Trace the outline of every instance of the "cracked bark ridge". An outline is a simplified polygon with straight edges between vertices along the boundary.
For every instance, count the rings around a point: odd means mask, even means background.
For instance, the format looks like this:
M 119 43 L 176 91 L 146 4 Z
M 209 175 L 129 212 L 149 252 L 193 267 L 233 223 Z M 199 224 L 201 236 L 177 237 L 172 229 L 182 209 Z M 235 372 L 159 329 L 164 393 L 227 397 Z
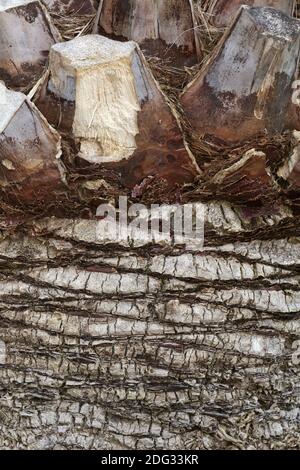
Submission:
M 41 0 L 46 6 L 50 12 L 57 15 L 76 14 L 77 16 L 84 15 L 91 15 L 95 14 L 95 5 L 93 0 L 62 0 L 64 1 L 58 0 Z
M 28 91 L 41 76 L 48 60 L 48 56 L 51 46 L 60 40 L 60 35 L 53 25 L 45 7 L 39 1 L 33 0 L 8 0 L 0 4 L 0 80 L 4 80 L 7 86 L 18 91 Z
M 66 131 L 72 132 L 74 137 L 80 144 L 80 156 L 91 163 L 102 164 L 121 173 L 122 181 L 130 189 L 150 175 L 165 179 L 170 187 L 192 181 L 199 170 L 192 155 L 186 147 L 178 121 L 159 86 L 154 79 L 142 53 L 136 43 L 114 41 L 99 35 L 89 35 L 52 46 L 50 57 L 50 77 L 44 85 L 36 102 L 38 107 L 51 123 Z
M 242 6 L 233 23 L 224 35 L 219 46 L 205 67 L 187 87 L 181 97 L 181 102 L 196 141 L 204 137 L 218 142 L 239 143 L 260 133 L 268 132 L 269 136 L 282 132 L 290 124 L 290 106 L 293 92 L 292 85 L 297 71 L 300 46 L 300 22 L 272 8 Z
M 100 14 L 99 21 L 99 33 L 114 39 L 123 40 L 133 40 L 137 42 L 145 53 L 150 56 L 156 56 L 168 61 L 173 65 L 180 66 L 192 66 L 201 60 L 202 55 L 200 45 L 195 30 L 195 25 L 193 10 L 193 6 L 191 0 L 170 0 L 167 2 L 164 0 L 130 0 L 126 2 L 119 0 L 104 0 Z
M 0 82 L 0 102 L 1 106 L 0 127 L 0 186 L 2 202 L 6 201 L 12 204 L 37 206 L 53 198 L 53 191 L 62 189 L 61 174 L 58 159 L 61 153 L 59 135 L 49 125 L 34 105 L 21 93 L 8 90 Z
M 299 366 L 293 361 L 295 341 L 299 340 L 299 321 L 300 301 L 298 276 L 300 251 L 300 241 L 295 232 L 295 219 L 288 218 L 293 237 L 279 236 L 284 219 L 263 218 L 252 223 L 238 216 L 232 204 L 212 204 L 205 205 L 205 220 L 214 232 L 202 250 L 188 251 L 166 244 L 152 246 L 148 243 L 136 246 L 127 239 L 118 244 L 110 244 L 97 229 L 99 220 L 37 219 L 25 231 L 1 232 L 0 247 L 0 336 L 6 351 L 0 355 L 0 449 L 13 449 L 290 449 L 299 449 Z
M 209 14 L 211 15 L 210 24 L 218 28 L 224 28 L 228 26 L 232 21 L 234 17 L 237 13 L 241 5 L 246 5 L 256 7 L 271 7 L 279 10 L 286 14 L 291 16 L 293 12 L 295 5 L 295 0 L 214 0 L 209 10 Z

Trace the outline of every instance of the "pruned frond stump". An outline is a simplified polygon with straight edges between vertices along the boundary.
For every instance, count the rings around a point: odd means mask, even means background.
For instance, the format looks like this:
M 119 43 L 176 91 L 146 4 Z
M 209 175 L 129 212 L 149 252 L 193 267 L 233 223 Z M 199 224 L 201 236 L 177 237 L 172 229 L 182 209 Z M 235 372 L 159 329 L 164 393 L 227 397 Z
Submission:
M 239 204 L 255 203 L 256 201 L 260 202 L 275 194 L 275 186 L 270 169 L 268 168 L 266 156 L 263 152 L 249 149 L 242 158 L 230 166 L 219 171 L 211 180 L 208 185 L 213 192 L 220 197 L 230 200 Z
M 33 0 L 7 0 L 0 2 L 0 80 L 4 80 L 7 86 L 18 91 L 28 91 L 41 76 L 48 60 L 48 56 L 51 46 L 60 40 L 60 35 L 53 25 L 45 7 L 39 1 Z
M 50 127 L 45 119 L 34 105 L 22 93 L 9 90 L 0 81 L 0 104 L 1 108 L 0 121 L 0 190 L 2 194 L 1 201 L 4 195 L 12 204 L 38 206 L 49 199 L 53 199 L 52 195 L 55 190 L 63 187 L 62 178 L 62 169 L 59 159 L 61 155 L 60 137 L 56 131 Z
M 186 88 L 181 97 L 181 103 L 190 125 L 194 140 L 198 140 L 204 137 L 217 142 L 239 143 L 265 132 L 274 136 L 290 126 L 290 111 L 293 91 L 292 86 L 297 72 L 300 48 L 300 22 L 272 8 L 260 8 L 243 6 L 232 25 L 225 34 L 219 46 L 206 66 Z
M 256 7 L 271 7 L 279 10 L 283 12 L 288 15 L 292 15 L 294 8 L 295 4 L 295 0 L 214 0 L 209 10 L 210 20 L 210 24 L 218 28 L 224 28 L 230 24 L 234 17 L 237 13 L 239 9 L 242 5 L 246 5 Z
M 149 176 L 163 178 L 172 188 L 176 183 L 181 184 L 192 181 L 199 171 L 193 157 L 187 148 L 177 119 L 159 86 L 154 79 L 142 53 L 136 43 L 114 41 L 99 35 L 89 35 L 53 46 L 50 55 L 50 78 L 41 91 L 36 103 L 39 108 L 53 125 L 71 133 L 80 145 L 80 156 L 89 162 L 105 165 L 121 173 L 123 183 L 131 188 Z
M 281 167 L 278 169 L 277 175 L 281 178 L 286 181 L 287 189 L 291 191 L 300 192 L 300 132 L 296 130 L 293 134 L 292 145 L 292 151 Z
M 65 1 L 57 0 L 41 0 L 46 6 L 50 12 L 54 14 L 59 15 L 73 14 L 78 16 L 83 15 L 91 15 L 95 13 L 95 5 L 94 7 L 95 1 L 93 0 L 63 0 Z
M 196 25 L 194 20 L 193 5 L 191 0 L 170 0 L 167 2 L 164 0 L 130 0 L 126 2 L 122 0 L 104 0 L 102 4 L 98 25 L 99 29 L 99 33 L 112 39 L 123 40 L 132 40 L 136 41 L 147 55 L 158 57 L 166 61 L 175 66 L 190 66 L 195 64 L 201 60 L 202 56 L 200 45 L 196 33 Z

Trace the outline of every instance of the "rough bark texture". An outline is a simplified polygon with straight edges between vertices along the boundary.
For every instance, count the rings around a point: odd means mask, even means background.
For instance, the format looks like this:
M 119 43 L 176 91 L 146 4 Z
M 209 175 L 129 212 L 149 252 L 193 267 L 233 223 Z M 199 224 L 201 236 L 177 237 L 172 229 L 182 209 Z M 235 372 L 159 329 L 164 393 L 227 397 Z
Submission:
M 223 39 L 209 62 L 182 94 L 181 102 L 187 118 L 198 140 L 205 136 L 225 142 L 242 142 L 266 130 L 270 135 L 282 132 L 289 124 L 292 93 L 292 84 L 296 77 L 300 51 L 299 22 L 271 8 L 257 8 L 244 6 L 224 35 Z
M 71 133 L 80 146 L 80 156 L 90 162 L 104 165 L 121 173 L 121 180 L 125 186 L 132 188 L 148 176 L 164 178 L 170 187 L 193 181 L 198 171 L 197 164 L 186 146 L 178 120 L 172 110 L 137 45 L 133 42 L 122 42 L 114 41 L 98 35 L 89 35 L 56 45 L 50 51 L 50 76 L 36 101 L 37 105 L 51 123 Z
M 170 0 L 167 2 L 164 0 L 130 0 L 127 2 L 120 0 L 104 0 L 99 4 L 102 5 L 99 18 L 99 33 L 105 35 L 113 39 L 124 40 L 132 40 L 136 41 L 147 55 L 159 57 L 166 61 L 170 61 L 171 65 L 184 66 L 182 65 L 191 66 L 198 62 L 201 58 L 201 52 L 197 37 L 195 34 L 195 25 L 193 13 L 193 6 L 191 0 Z
M 9 0 L 0 5 L 0 79 L 6 82 L 7 86 L 17 90 L 24 91 L 30 89 L 42 74 L 48 59 L 48 54 L 51 46 L 60 40 L 60 36 L 58 32 L 51 22 L 50 18 L 46 10 L 39 1 L 33 0 Z
M 0 178 L 1 200 L 7 198 L 13 203 L 18 201 L 23 205 L 42 203 L 53 196 L 52 191 L 57 191 L 62 188 L 62 172 L 59 165 L 59 159 L 61 155 L 61 139 L 58 133 L 52 129 L 36 107 L 20 92 L 10 91 L 0 82 L 0 103 L 1 107 L 0 128 Z
M 0 332 L 2 343 L 0 448 L 43 449 L 55 448 L 112 449 L 295 448 L 299 448 L 299 367 L 293 361 L 294 343 L 299 337 L 299 320 L 300 300 L 298 279 L 300 246 L 294 219 L 286 215 L 256 220 L 256 225 L 242 218 L 229 204 L 206 205 L 207 246 L 199 252 L 183 250 L 162 244 L 158 246 L 109 245 L 107 240 L 96 237 L 96 221 L 47 219 L 33 224 L 25 233 L 3 234 L 0 246 L 1 271 L 0 310 Z M 280 226 L 288 237 L 280 238 Z
M 295 5 L 295 0 L 216 0 L 212 2 L 212 4 L 209 13 L 212 17 L 210 23 L 214 26 L 223 28 L 229 25 L 238 11 L 241 5 L 247 5 L 251 6 L 260 7 L 265 6 L 274 8 L 280 10 L 288 15 L 292 15 Z

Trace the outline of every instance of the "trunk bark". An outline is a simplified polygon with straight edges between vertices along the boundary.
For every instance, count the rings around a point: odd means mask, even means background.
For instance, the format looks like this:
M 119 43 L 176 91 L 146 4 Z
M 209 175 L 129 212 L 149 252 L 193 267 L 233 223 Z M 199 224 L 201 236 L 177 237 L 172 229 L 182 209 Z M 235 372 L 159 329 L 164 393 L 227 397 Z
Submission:
M 0 245 L 1 277 L 0 301 L 1 375 L 0 448 L 5 449 L 262 449 L 299 449 L 299 341 L 300 294 L 298 281 L 300 248 L 299 222 L 286 211 L 269 218 L 246 219 L 232 205 L 211 203 L 205 206 L 206 240 L 204 248 L 183 250 L 165 243 L 156 245 L 127 243 L 111 244 L 97 229 L 97 221 L 45 219 L 14 231 L 3 230 Z

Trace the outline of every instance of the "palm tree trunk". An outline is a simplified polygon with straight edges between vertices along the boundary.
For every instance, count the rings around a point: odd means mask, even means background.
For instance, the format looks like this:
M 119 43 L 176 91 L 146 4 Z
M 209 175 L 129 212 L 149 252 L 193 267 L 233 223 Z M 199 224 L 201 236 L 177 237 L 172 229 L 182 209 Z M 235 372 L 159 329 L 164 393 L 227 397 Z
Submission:
M 218 49 L 212 50 L 221 29 L 210 27 L 212 1 L 172 0 L 172 15 L 168 16 L 167 1 L 154 3 L 161 8 L 159 16 L 150 15 L 140 45 L 145 48 L 146 58 L 136 44 L 123 42 L 142 32 L 127 8 L 141 9 L 142 1 L 112 2 L 118 12 L 128 19 L 131 29 L 119 37 L 120 22 L 112 24 L 108 2 L 84 2 L 91 7 L 77 17 L 72 12 L 82 1 L 64 2 L 68 17 L 62 17 L 61 2 L 43 0 L 43 5 L 48 5 L 64 39 L 78 37 L 72 42 L 51 46 L 54 36 L 50 40 L 50 70 L 44 73 L 46 62 L 37 60 L 39 76 L 29 73 L 21 87 L 0 63 L 0 125 L 0 449 L 185 449 L 299 449 L 300 295 L 299 287 L 300 245 L 300 148 L 298 91 L 294 81 L 300 53 L 299 22 L 278 11 L 249 5 L 241 10 L 226 31 Z M 193 204 L 204 211 L 204 244 L 176 244 L 167 237 L 150 241 L 145 236 L 116 239 L 103 230 L 103 214 L 95 210 L 102 203 L 114 204 L 119 196 L 128 196 L 131 202 L 146 204 L 163 203 L 167 213 L 177 204 Z M 37 25 L 26 9 L 46 10 L 39 1 L 9 1 L 14 13 L 28 29 L 20 44 L 27 50 Z M 11 64 L 15 48 L 3 48 L 3 64 Z M 166 65 L 161 55 L 161 40 L 169 34 L 168 41 L 163 40 L 164 52 L 175 52 Z M 170 39 L 181 30 L 190 29 L 183 44 Z M 108 38 L 84 35 L 94 28 L 99 28 Z M 159 36 L 147 35 L 160 19 Z M 50 17 L 42 12 L 38 18 L 46 18 L 49 31 L 54 31 Z M 180 11 L 186 11 L 187 25 L 179 23 Z M 185 59 L 200 60 L 204 61 L 190 68 Z M 0 7 L 0 23 L 7 20 L 5 9 Z M 237 93 L 232 93 L 231 82 L 238 83 Z M 30 90 L 29 97 L 13 90 Z M 267 1 L 280 9 L 283 2 Z

